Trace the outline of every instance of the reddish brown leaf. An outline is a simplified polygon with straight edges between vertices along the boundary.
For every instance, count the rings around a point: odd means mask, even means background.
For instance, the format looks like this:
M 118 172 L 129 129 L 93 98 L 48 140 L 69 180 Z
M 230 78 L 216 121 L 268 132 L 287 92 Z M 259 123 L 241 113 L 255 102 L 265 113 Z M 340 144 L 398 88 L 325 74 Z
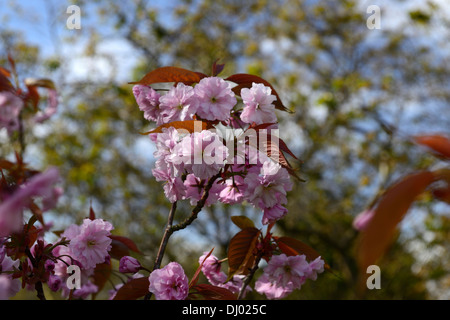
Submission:
M 96 218 L 95 212 L 94 211 L 92 207 L 92 203 L 90 206 L 89 215 L 89 219 L 91 220 L 95 220 Z
M 450 140 L 449 138 L 442 135 L 436 135 L 426 135 L 418 136 L 414 137 L 414 141 L 419 144 L 423 145 L 431 149 L 439 156 L 450 160 Z
M 236 295 L 229 290 L 225 288 L 215 286 L 208 284 L 197 284 L 191 288 L 192 290 L 187 299 L 195 298 L 195 295 L 199 295 L 203 296 L 207 300 L 237 300 Z
M 41 209 L 36 204 L 33 200 L 30 203 L 29 208 L 30 210 L 34 215 L 39 222 L 43 225 L 44 225 L 43 217 L 43 213 Z
M 218 59 L 213 63 L 212 70 L 212 76 L 214 76 L 214 77 L 221 73 L 223 71 L 225 64 L 218 64 L 219 59 Z
M 113 300 L 135 300 L 144 296 L 149 292 L 149 282 L 148 277 L 141 277 L 143 278 L 132 279 L 119 288 Z
M 30 101 L 30 103 L 34 106 L 35 110 L 38 106 L 40 98 L 40 95 L 38 91 L 38 88 L 45 88 L 54 90 L 55 86 L 52 80 L 43 78 L 41 79 L 28 78 L 24 81 L 28 91 L 25 100 Z
M 278 146 L 280 150 L 285 152 L 292 156 L 293 158 L 297 160 L 297 158 L 288 147 L 284 141 L 282 139 L 278 138 L 279 139 L 273 138 L 275 139 L 273 140 L 278 142 Z M 267 138 L 270 142 L 272 138 L 272 137 L 269 133 Z
M 130 82 L 130 84 L 150 85 L 156 83 L 174 82 L 191 83 L 197 83 L 203 78 L 207 76 L 204 74 L 176 67 L 167 66 L 156 69 L 146 74 L 142 79 L 137 82 Z
M 201 271 L 203 265 L 206 260 L 212 253 L 214 249 L 214 247 L 205 257 L 197 269 L 189 284 L 189 287 L 195 286 L 198 280 L 199 275 Z
M 255 226 L 252 220 L 245 216 L 232 216 L 231 218 L 232 222 L 242 230 L 246 228 L 254 228 Z
M 450 183 L 447 187 L 437 188 L 432 190 L 432 193 L 435 198 L 439 200 L 447 203 L 450 204 Z
M 112 238 L 111 247 L 111 251 L 110 249 L 109 254 L 113 259 L 120 260 L 123 256 L 127 256 L 130 255 L 130 251 L 128 247 L 123 243 L 120 241 L 113 239 Z
M 10 53 L 8 53 L 8 57 L 7 57 L 12 69 L 13 73 L 16 73 L 16 65 L 14 59 Z
M 281 251 L 288 256 L 301 255 L 305 255 L 308 261 L 312 261 L 319 257 L 323 258 L 317 251 L 308 245 L 301 241 L 290 237 L 273 237 Z M 324 264 L 325 269 L 330 269 L 330 266 L 328 264 Z
M 15 164 L 14 163 L 4 159 L 0 159 L 0 167 L 1 169 L 5 169 L 9 171 L 10 170 L 13 168 L 14 168 Z
M 26 96 L 25 99 L 25 100 L 30 101 L 30 102 L 33 106 L 36 109 L 39 103 L 40 97 L 38 90 L 36 86 L 27 86 L 28 91 Z
M 110 235 L 110 237 L 111 239 L 119 242 L 125 245 L 128 249 L 137 253 L 142 253 L 138 248 L 136 244 L 130 239 L 126 237 L 114 235 Z
M 275 108 L 284 111 L 291 112 L 283 104 L 278 94 L 271 84 L 267 81 L 257 76 L 248 74 L 235 74 L 225 79 L 225 80 L 233 82 L 237 84 L 237 86 L 233 88 L 233 92 L 237 95 L 240 95 L 242 88 L 251 88 L 253 83 L 261 83 L 268 86 L 272 89 L 272 93 L 276 96 L 277 100 L 274 102 Z
M 183 121 L 175 121 L 168 123 L 162 125 L 150 131 L 141 134 L 145 135 L 153 133 L 161 133 L 163 128 L 167 128 L 174 127 L 175 129 L 184 130 L 188 131 L 189 133 L 198 132 L 212 128 L 212 124 L 211 123 L 207 121 L 193 120 L 187 120 Z
M 7 70 L 2 68 L 0 74 L 0 92 L 3 91 L 7 91 L 14 92 L 14 88 L 9 79 L 8 80 L 9 76 L 7 76 Z
M 228 281 L 236 273 L 244 275 L 248 273 L 253 264 L 255 257 L 254 252 L 258 238 L 260 234 L 260 230 L 254 227 L 250 227 L 242 230 L 235 235 L 230 241 L 228 251 Z
M 24 229 L 25 235 L 24 233 L 25 245 L 30 248 L 31 248 L 36 241 L 38 236 L 38 234 L 40 231 L 33 225 L 30 226 L 26 225 L 25 227 L 24 225 Z
M 11 77 L 11 72 L 8 70 L 0 66 L 0 75 L 2 75 L 8 78 Z
M 285 142 L 277 136 L 273 136 L 265 129 L 273 124 L 271 123 L 257 125 L 253 124 L 248 128 L 246 132 L 251 129 L 256 131 L 256 145 L 250 141 L 246 143 L 251 145 L 256 148 L 262 153 L 266 155 L 273 160 L 278 163 L 284 168 L 293 176 L 301 181 L 305 181 L 300 178 L 287 160 L 283 152 L 283 151 L 287 153 L 297 160 L 297 158 L 287 146 Z M 250 132 L 250 136 L 254 136 L 254 132 Z
M 98 287 L 98 291 L 97 292 L 100 292 L 108 281 L 110 277 L 112 270 L 111 263 L 100 263 L 102 264 L 97 264 L 94 270 L 94 274 L 92 275 L 93 283 Z M 96 292 L 95 294 L 93 294 L 92 299 L 94 300 L 96 296 Z
M 401 221 L 413 202 L 436 178 L 432 172 L 425 171 L 406 176 L 400 181 L 389 188 L 383 195 L 375 209 L 374 215 L 366 229 L 361 232 L 359 241 L 358 252 L 359 265 L 364 275 L 368 266 L 374 264 L 384 254 L 391 242 L 397 225 Z
M 280 145 L 284 145 L 286 149 L 290 151 L 287 147 L 284 142 L 276 144 L 271 141 L 270 135 L 267 135 L 268 137 L 266 141 L 258 139 L 258 150 L 265 154 L 270 158 L 278 163 L 290 173 L 293 176 L 300 180 L 302 180 L 297 174 L 291 165 L 286 158 L 284 154 L 280 148 Z M 282 141 L 280 138 L 278 142 Z

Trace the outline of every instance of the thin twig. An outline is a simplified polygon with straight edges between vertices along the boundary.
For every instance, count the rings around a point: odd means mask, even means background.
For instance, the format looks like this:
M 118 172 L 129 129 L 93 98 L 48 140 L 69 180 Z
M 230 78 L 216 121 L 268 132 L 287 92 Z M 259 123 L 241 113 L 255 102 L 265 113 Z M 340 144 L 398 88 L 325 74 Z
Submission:
M 171 209 L 169 213 L 168 220 L 165 230 L 158 252 L 153 269 L 154 270 L 159 269 L 162 261 L 167 244 L 172 233 L 173 233 L 172 226 L 177 205 L 176 201 L 172 203 Z
M 212 187 L 212 186 L 216 180 L 220 177 L 221 173 L 219 171 L 219 173 L 211 178 L 210 179 L 204 189 L 204 192 L 201 198 L 197 203 L 193 210 L 192 211 L 191 215 L 182 222 L 172 227 L 172 232 L 174 232 L 185 228 L 189 225 L 197 218 L 198 214 L 202 209 L 204 206 L 209 195 L 209 192 Z
M 159 269 L 170 237 L 173 233 L 177 231 L 185 228 L 193 222 L 197 218 L 198 214 L 202 209 L 209 195 L 209 192 L 213 184 L 220 176 L 222 172 L 220 172 L 212 177 L 208 182 L 204 189 L 204 192 L 201 198 L 197 203 L 192 212 L 190 216 L 182 222 L 174 226 L 172 225 L 174 219 L 176 208 L 176 202 L 173 203 L 171 209 L 169 213 L 168 220 L 163 237 L 162 238 L 153 269 L 152 270 Z M 153 294 L 150 291 L 144 298 L 144 300 L 149 300 Z
M 159 269 L 164 255 L 165 249 L 168 243 L 170 237 L 173 232 L 172 230 L 172 226 L 176 209 L 177 205 L 176 201 L 172 203 L 171 209 L 168 216 L 168 220 L 160 245 L 154 265 L 152 271 Z M 144 300 L 148 300 L 151 298 L 152 294 L 153 293 L 149 292 L 145 295 Z
M 43 290 L 42 283 L 43 282 L 39 281 L 35 283 L 35 289 L 37 293 L 37 297 L 41 300 L 46 300 L 46 298 Z M 27 246 L 25 249 L 25 252 L 27 256 L 32 264 L 33 268 L 37 268 L 39 263 L 33 256 L 29 248 Z
M 262 254 L 258 254 L 256 258 L 252 268 L 249 272 L 245 279 L 239 292 L 238 298 L 237 299 L 239 300 L 243 298 L 245 291 L 247 287 L 250 283 L 255 273 L 259 267 L 259 263 L 262 257 Z

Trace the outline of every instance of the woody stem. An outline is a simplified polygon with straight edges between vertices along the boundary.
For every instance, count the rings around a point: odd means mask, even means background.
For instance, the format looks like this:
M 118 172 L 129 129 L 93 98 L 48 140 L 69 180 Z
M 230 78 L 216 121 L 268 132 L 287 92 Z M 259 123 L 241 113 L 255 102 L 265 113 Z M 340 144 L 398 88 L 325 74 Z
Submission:
M 197 218 L 198 214 L 204 206 L 209 195 L 209 192 L 212 186 L 216 179 L 220 177 L 221 173 L 220 172 L 211 178 L 210 178 L 207 184 L 204 189 L 203 195 L 196 205 L 192 211 L 191 215 L 182 222 L 176 225 L 173 225 L 173 222 L 177 205 L 176 200 L 172 205 L 171 209 L 169 213 L 168 220 L 163 237 L 162 238 L 153 269 L 152 270 L 159 269 L 170 237 L 173 233 L 177 231 L 185 228 L 193 222 Z M 151 293 L 148 293 L 145 297 L 146 301 L 151 298 Z

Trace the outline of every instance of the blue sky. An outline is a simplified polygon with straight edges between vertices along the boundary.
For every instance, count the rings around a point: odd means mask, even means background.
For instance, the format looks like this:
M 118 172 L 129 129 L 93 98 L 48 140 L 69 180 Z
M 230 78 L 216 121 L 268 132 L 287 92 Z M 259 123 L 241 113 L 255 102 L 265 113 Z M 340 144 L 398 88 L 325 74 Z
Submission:
M 71 80 L 81 80 L 87 78 L 91 80 L 98 80 L 111 74 L 110 61 L 104 57 L 110 55 L 118 69 L 115 75 L 116 80 L 128 82 L 131 71 L 138 58 L 138 54 L 126 40 L 115 34 L 112 26 L 105 25 L 100 21 L 94 20 L 96 8 L 94 4 L 86 4 L 81 6 L 81 30 L 71 30 L 67 28 L 66 23 L 70 15 L 66 10 L 72 1 L 40 0 L 12 1 L 8 0 L 0 0 L 0 23 L 8 29 L 20 32 L 27 43 L 38 46 L 43 57 L 57 56 L 61 54 L 69 58 L 69 70 L 72 75 Z M 97 56 L 88 58 L 84 53 L 88 39 L 87 34 L 92 29 L 101 36 L 97 48 Z M 158 12 L 164 15 L 164 21 L 170 24 L 173 1 L 153 0 L 149 2 L 151 6 L 157 8 Z M 91 66 L 98 66 L 93 74 Z M 63 41 L 69 37 L 71 38 L 70 42 Z

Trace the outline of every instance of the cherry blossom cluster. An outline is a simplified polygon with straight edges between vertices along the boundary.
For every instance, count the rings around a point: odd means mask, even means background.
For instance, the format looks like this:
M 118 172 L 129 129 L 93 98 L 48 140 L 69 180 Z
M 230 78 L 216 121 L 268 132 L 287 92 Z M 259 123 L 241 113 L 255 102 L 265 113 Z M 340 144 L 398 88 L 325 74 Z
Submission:
M 238 99 L 230 83 L 219 77 L 207 77 L 202 79 L 194 86 L 178 83 L 163 94 L 149 86 L 135 85 L 133 91 L 140 110 L 144 112 L 144 118 L 163 127 L 159 133 L 151 133 L 150 138 L 156 144 L 155 165 L 152 172 L 157 181 L 164 182 L 164 192 L 170 202 L 188 199 L 193 206 L 201 199 L 205 187 L 210 179 L 220 174 L 211 187 L 206 202 L 206 207 L 218 202 L 229 204 L 237 204 L 246 201 L 263 212 L 262 224 L 274 222 L 283 217 L 287 212 L 285 206 L 287 192 L 292 189 L 292 183 L 287 170 L 259 149 L 257 143 L 248 143 L 248 139 L 257 138 L 258 131 L 248 135 L 247 130 L 256 125 L 267 125 L 265 129 L 277 129 L 277 121 L 274 102 L 276 98 L 271 88 L 260 83 L 253 83 L 251 88 L 242 88 Z M 169 124 L 188 120 L 206 121 L 214 126 L 207 130 L 196 129 L 193 133 Z
M 157 181 L 164 182 L 164 192 L 170 202 L 189 200 L 191 205 L 195 205 L 203 198 L 206 186 L 212 181 L 204 205 L 209 206 L 219 202 L 227 204 L 240 204 L 247 202 L 263 212 L 262 223 L 265 225 L 272 224 L 286 215 L 287 192 L 291 190 L 293 185 L 288 170 L 261 148 L 262 143 L 248 141 L 254 138 L 259 139 L 259 132 L 251 130 L 255 128 L 277 130 L 277 120 L 274 103 L 277 98 L 272 92 L 271 88 L 261 83 L 252 83 L 251 88 L 244 88 L 236 95 L 230 83 L 218 77 L 207 77 L 202 79 L 194 86 L 178 83 L 165 92 L 141 84 L 133 86 L 133 92 L 145 119 L 156 123 L 161 129 L 156 133 L 150 133 L 150 139 L 156 144 L 155 165 L 152 172 Z M 284 254 L 272 255 L 273 247 L 268 254 L 268 264 L 263 274 L 255 284 L 255 290 L 270 299 L 281 299 L 302 285 L 308 279 L 316 280 L 317 274 L 324 271 L 324 261 L 319 257 L 309 263 L 304 255 L 288 256 Z M 171 262 L 163 268 L 153 271 L 149 278 L 149 291 L 155 295 L 156 299 L 186 299 L 189 289 L 188 280 L 181 266 L 175 262 Z M 229 276 L 221 270 L 222 262 L 215 256 L 205 252 L 199 259 L 202 272 L 210 284 L 216 287 L 223 288 L 241 297 L 253 289 L 244 283 L 246 276 L 239 274 Z M 122 272 L 136 272 L 140 270 L 140 262 L 130 257 L 125 257 L 121 260 Z M 200 123 L 194 127 L 194 132 L 185 129 L 178 123 L 190 120 Z M 214 125 L 207 129 L 202 129 L 203 122 Z
M 0 190 L 0 238 L 8 236 L 15 232 L 20 231 L 23 226 L 23 209 L 29 206 L 33 198 L 40 197 L 43 204 L 42 211 L 44 212 L 51 209 L 55 206 L 58 199 L 64 191 L 59 187 L 55 186 L 60 179 L 59 173 L 57 168 L 52 167 L 46 171 L 30 178 L 27 182 L 17 186 L 11 186 L 7 184 L 5 180 L 2 180 L 2 187 Z
M 0 129 L 6 128 L 9 135 L 11 135 L 19 130 L 19 115 L 26 107 L 27 97 L 21 96 L 15 92 L 9 91 L 0 91 Z M 48 89 L 48 104 L 44 110 L 40 110 L 31 117 L 30 121 L 33 123 L 41 123 L 47 120 L 57 112 L 58 102 L 58 98 L 57 91 L 53 89 Z
M 308 279 L 316 280 L 318 274 L 324 272 L 324 260 L 319 257 L 309 263 L 304 255 L 287 256 L 286 254 L 281 254 L 272 256 L 262 274 L 255 283 L 255 289 L 259 294 L 263 294 L 269 299 L 282 299 L 295 290 L 300 288 Z M 149 282 L 149 292 L 154 293 L 156 300 L 184 300 L 188 297 L 189 291 L 189 281 L 181 265 L 176 262 L 170 262 L 164 268 L 153 270 L 148 278 Z M 210 284 L 217 287 L 224 288 L 237 295 L 243 287 L 244 275 L 234 275 L 229 279 L 221 269 L 222 262 L 215 256 L 205 252 L 199 259 L 199 263 L 202 272 Z M 144 277 L 145 276 L 139 273 L 142 268 L 138 260 L 129 256 L 125 256 L 120 261 L 120 266 L 119 270 L 124 273 L 134 273 L 133 279 Z M 247 286 L 242 296 L 251 291 L 251 287 Z M 116 291 L 112 291 L 111 298 L 114 298 Z M 122 284 L 116 286 L 116 290 L 120 288 Z
M 63 297 L 68 297 L 70 293 L 75 298 L 85 299 L 89 295 L 98 291 L 98 287 L 93 283 L 91 277 L 94 273 L 96 265 L 104 263 L 109 264 L 111 245 L 112 240 L 110 237 L 113 228 L 112 224 L 101 219 L 84 219 L 82 225 L 72 224 L 61 234 L 61 238 L 68 241 L 67 246 L 58 246 L 52 252 L 55 257 L 58 257 L 55 267 L 55 279 L 62 284 L 67 284 L 68 277 L 72 274 L 68 271 L 68 267 L 75 265 L 80 268 L 81 274 L 79 286 L 71 293 L 71 288 L 66 285 L 53 288 L 54 291 L 61 289 Z
M 16 162 L 1 158 L 0 175 L 0 300 L 7 299 L 15 295 L 22 288 L 37 290 L 39 299 L 45 299 L 42 285 L 46 284 L 51 291 L 61 291 L 63 296 L 83 300 L 100 289 L 94 284 L 92 275 L 99 264 L 110 264 L 111 234 L 113 227 L 109 222 L 93 217 L 84 220 L 81 225 L 72 224 L 60 234 L 60 238 L 53 243 L 47 243 L 45 235 L 53 225 L 44 222 L 43 215 L 55 207 L 63 191 L 59 184 L 61 180 L 58 168 L 50 167 L 42 173 L 28 168 L 21 155 L 25 147 L 24 142 L 20 140 L 21 152 L 16 152 Z M 56 113 L 58 104 L 58 95 L 53 83 L 46 79 L 24 79 L 28 91 L 13 86 L 9 78 L 10 72 L 2 67 L 2 91 L 0 91 L 0 130 L 5 128 L 11 140 L 17 139 L 17 132 L 23 135 L 26 126 L 43 122 Z M 47 88 L 47 106 L 43 109 L 37 108 L 40 98 L 37 88 Z M 79 270 L 80 274 L 73 285 L 68 285 L 73 266 Z M 16 77 L 14 65 L 12 74 Z
M 273 255 L 268 264 L 264 269 L 264 274 L 255 282 L 255 288 L 258 293 L 265 294 L 268 299 L 282 299 L 296 289 L 300 289 L 307 279 L 317 280 L 317 273 L 322 273 L 324 270 L 324 261 L 319 257 L 309 263 L 306 259 L 305 255 L 286 256 L 285 254 Z
M 46 243 L 42 236 L 45 230 L 35 230 L 39 237 L 29 251 L 26 259 L 14 259 L 18 251 L 6 237 L 0 239 L 0 300 L 7 299 L 13 296 L 23 287 L 33 291 L 37 282 L 46 283 L 50 289 L 55 292 L 60 291 L 63 297 L 75 299 L 85 299 L 90 295 L 98 292 L 99 288 L 91 281 L 96 265 L 104 263 L 109 264 L 111 244 L 110 232 L 113 228 L 110 223 L 101 219 L 85 219 L 81 225 L 72 224 L 61 234 L 61 238 L 53 244 Z M 75 278 L 73 284 L 70 280 L 71 271 L 74 266 L 79 270 L 79 277 Z
M 216 256 L 205 253 L 199 258 L 199 263 L 202 267 L 201 269 L 208 281 L 212 285 L 225 288 L 236 294 L 238 294 L 243 285 L 244 275 L 234 275 L 228 280 L 226 275 L 221 269 L 221 262 Z M 246 287 L 246 292 L 251 291 L 251 287 Z

